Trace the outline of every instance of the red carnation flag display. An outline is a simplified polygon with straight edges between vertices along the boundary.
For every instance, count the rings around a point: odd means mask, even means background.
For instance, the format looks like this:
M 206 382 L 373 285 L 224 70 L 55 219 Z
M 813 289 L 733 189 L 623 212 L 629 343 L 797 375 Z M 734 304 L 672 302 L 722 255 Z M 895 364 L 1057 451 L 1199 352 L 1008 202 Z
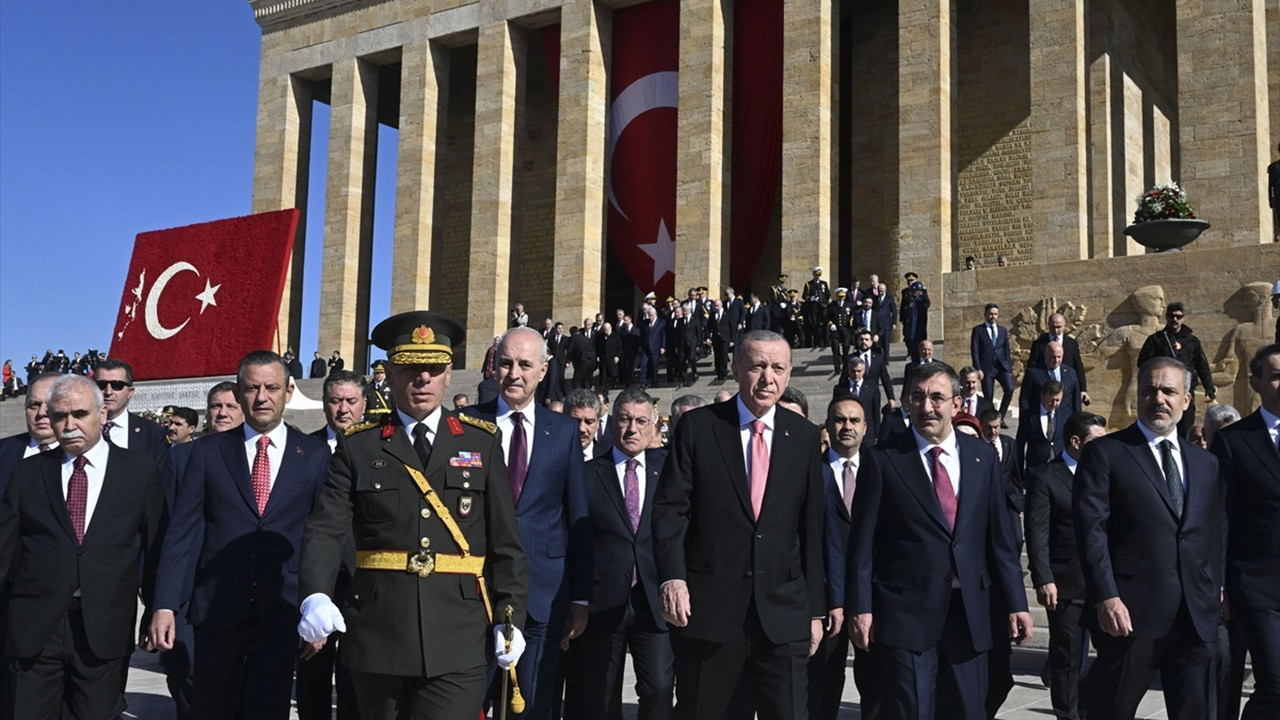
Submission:
M 639 290 L 654 290 L 660 296 L 674 295 L 677 112 L 679 52 L 679 2 L 675 0 L 656 0 L 614 11 L 611 82 L 613 90 L 609 116 L 608 241 Z
M 137 236 L 109 353 L 131 363 L 135 380 L 146 380 L 233 374 L 243 354 L 274 346 L 280 305 L 299 214 L 295 208 L 163 230 L 141 233 Z

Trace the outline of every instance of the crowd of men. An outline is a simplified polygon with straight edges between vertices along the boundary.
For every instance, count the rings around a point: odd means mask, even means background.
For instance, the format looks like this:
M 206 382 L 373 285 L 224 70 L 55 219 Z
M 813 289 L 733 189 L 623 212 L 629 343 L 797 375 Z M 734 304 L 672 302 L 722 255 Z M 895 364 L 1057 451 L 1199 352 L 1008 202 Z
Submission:
M 1000 433 L 1014 391 L 1008 335 L 993 304 L 971 334 L 971 364 L 955 371 L 920 337 L 896 398 L 874 297 L 837 288 L 816 326 L 802 312 L 769 330 L 755 295 L 720 351 L 737 393 L 676 399 L 665 436 L 653 396 L 659 357 L 696 374 L 698 353 L 652 340 L 668 323 L 650 297 L 641 312 L 647 331 L 634 367 L 613 356 L 614 372 L 575 366 L 573 387 L 555 388 L 561 328 L 530 329 L 522 307 L 489 349 L 476 404 L 450 391 L 453 353 L 466 334 L 454 319 L 426 310 L 395 315 L 374 327 L 372 340 L 388 357 L 369 378 L 325 365 L 324 426 L 308 434 L 283 422 L 293 386 L 289 359 L 264 350 L 245 355 L 234 380 L 209 388 L 206 432 L 188 443 L 128 409 L 134 382 L 127 361 L 102 357 L 92 375 L 36 374 L 25 397 L 27 432 L 0 442 L 0 631 L 6 660 L 1 707 L 16 718 L 114 717 L 122 713 L 129 655 L 136 645 L 160 653 L 179 718 L 285 718 L 293 696 L 302 720 L 331 717 L 333 696 L 341 718 L 474 718 L 481 712 L 524 718 L 622 718 L 622 665 L 630 652 L 641 718 L 834 718 L 839 711 L 850 647 L 863 718 L 993 718 L 1011 689 L 1010 650 L 1033 636 L 1019 555 L 1025 541 L 1036 598 L 1049 612 L 1050 649 L 1045 675 L 1057 717 L 1131 718 L 1158 670 L 1170 718 L 1235 717 L 1246 648 L 1256 683 L 1244 717 L 1277 717 L 1280 705 L 1280 342 L 1258 350 L 1248 370 L 1262 407 L 1246 417 L 1215 410 L 1191 440 L 1188 418 L 1199 379 L 1208 402 L 1215 392 L 1179 303 L 1171 304 L 1138 369 L 1138 422 L 1107 435 L 1104 419 L 1089 412 L 1084 368 L 1059 316 L 1038 339 L 1019 393 L 1018 437 Z M 790 385 L 794 346 L 832 347 L 837 379 L 821 425 L 810 423 L 808 401 Z M 697 317 L 717 327 L 735 298 L 710 302 L 698 288 L 668 310 L 672 337 Z M 909 277 L 897 322 L 924 325 L 928 293 Z M 595 322 L 567 335 L 596 348 Z M 821 267 L 800 301 L 820 303 Z M 171 407 L 166 423 L 196 425 Z M 619 335 L 632 334 L 628 315 L 620 310 Z M 880 308 L 894 303 L 877 282 Z M 1087 643 L 1097 657 L 1083 673 Z M 146 607 L 135 629 L 137 597 Z

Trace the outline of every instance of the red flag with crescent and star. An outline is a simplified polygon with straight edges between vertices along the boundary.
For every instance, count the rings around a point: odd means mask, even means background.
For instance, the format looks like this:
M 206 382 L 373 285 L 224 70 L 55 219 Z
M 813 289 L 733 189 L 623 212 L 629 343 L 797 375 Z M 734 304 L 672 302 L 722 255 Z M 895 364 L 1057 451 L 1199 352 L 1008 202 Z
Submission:
M 273 347 L 282 296 L 299 214 L 296 208 L 137 234 L 109 354 L 131 363 L 135 381 L 232 374 L 245 353 Z
M 679 0 L 654 0 L 614 11 L 612 47 L 612 95 L 609 116 L 608 241 L 639 290 L 656 292 L 660 296 L 674 295 L 677 114 L 679 51 Z

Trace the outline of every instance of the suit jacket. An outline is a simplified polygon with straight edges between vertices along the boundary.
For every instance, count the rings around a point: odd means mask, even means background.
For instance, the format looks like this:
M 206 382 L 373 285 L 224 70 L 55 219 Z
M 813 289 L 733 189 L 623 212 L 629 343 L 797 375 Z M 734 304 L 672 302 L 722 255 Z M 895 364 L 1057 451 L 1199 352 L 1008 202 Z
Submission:
M 976 408 L 971 414 L 976 418 L 980 417 L 982 412 L 988 409 L 994 409 L 994 405 L 990 399 L 982 395 L 975 395 L 976 401 Z M 962 397 L 961 397 L 962 404 L 966 400 Z
M 569 356 L 570 360 L 576 367 L 581 364 L 594 364 L 596 361 L 596 353 L 594 344 L 591 339 L 581 332 L 570 337 L 570 342 L 571 346 Z
M 633 567 L 647 600 L 653 621 L 660 630 L 668 627 L 661 615 L 658 576 L 653 544 L 653 502 L 667 454 L 665 449 L 645 450 L 645 468 L 646 480 L 638 528 L 633 532 L 623 492 L 620 486 L 612 452 L 603 452 L 588 464 L 588 487 L 593 537 L 594 587 L 590 610 L 594 614 L 622 615 L 618 611 L 625 607 L 632 588 Z
M 1219 460 L 1226 488 L 1229 535 L 1227 551 L 1226 586 L 1233 604 L 1275 610 L 1280 608 L 1280 457 L 1258 410 L 1245 418 L 1220 430 L 1214 437 L 1212 450 Z
M 824 595 L 828 609 L 840 608 L 844 606 L 846 594 L 846 566 L 848 539 L 851 527 L 851 516 L 843 501 L 843 477 L 837 477 L 830 466 L 827 455 L 823 455 L 822 469 L 823 473 L 825 513 L 824 536 L 824 564 L 825 570 Z M 860 481 L 864 473 L 876 473 L 874 453 L 862 448 L 859 453 L 858 466 L 855 483 Z M 859 496 L 855 489 L 855 504 Z
M 744 301 L 740 298 L 735 296 L 732 300 L 724 304 L 724 309 L 725 313 L 733 323 L 735 331 L 744 321 L 746 317 Z
M 1079 381 L 1081 392 L 1087 392 L 1087 386 L 1086 373 L 1080 352 L 1078 341 L 1069 335 L 1063 335 L 1060 341 L 1063 347 L 1063 365 L 1074 370 Z M 1027 368 L 1039 368 L 1044 369 L 1046 365 L 1044 355 L 1045 349 L 1052 339 L 1049 333 L 1042 333 L 1032 344 L 1027 364 Z
M 1027 474 L 1026 509 L 1024 517 L 1026 548 L 1032 582 L 1036 588 L 1051 582 L 1056 585 L 1059 600 L 1084 600 L 1085 586 L 1074 530 L 1072 504 L 1075 476 L 1063 461 L 1059 458 Z
M 1196 633 L 1205 641 L 1215 639 L 1220 612 L 1225 534 L 1225 490 L 1216 456 L 1188 442 L 1180 442 L 1186 491 L 1182 519 L 1174 515 L 1164 474 L 1137 424 L 1091 442 L 1084 448 L 1077 472 L 1073 507 L 1075 530 L 1087 587 L 1087 604 L 1092 605 L 1116 596 L 1128 607 L 1135 637 L 1160 638 L 1169 633 L 1184 597 Z
M 810 619 L 824 616 L 822 553 L 823 525 L 823 490 L 817 427 L 798 415 L 780 407 L 776 409 L 768 479 L 759 520 L 753 518 L 736 399 L 690 410 L 676 427 L 674 440 L 654 501 L 654 530 L 659 582 L 680 578 L 687 582 L 692 610 L 688 625 L 682 631 L 687 637 L 722 643 L 741 633 L 752 600 L 769 641 L 779 644 L 809 638 Z
M 878 383 L 883 390 L 883 396 L 888 400 L 895 400 L 896 398 L 891 377 L 888 368 L 888 362 L 882 353 L 873 347 L 869 352 L 870 361 L 866 368 L 865 377 L 873 384 Z M 860 357 L 861 353 L 851 349 L 850 357 Z
M 1008 331 L 1004 326 L 996 325 L 996 341 L 993 345 L 986 322 L 974 327 L 971 332 L 971 357 L 973 365 L 986 374 L 994 374 L 1012 370 L 1012 363 Z
M 193 442 L 186 468 L 176 480 L 177 492 L 157 571 L 156 608 L 178 610 L 184 598 L 184 586 L 195 565 L 189 615 L 192 625 L 213 628 L 234 628 L 244 622 L 252 603 L 262 624 L 290 627 L 298 621 L 298 571 L 303 525 L 327 472 L 329 460 L 328 443 L 289 427 L 280 467 L 263 515 L 258 514 L 245 447 L 244 425 Z
M 417 551 L 426 537 L 431 552 L 460 555 L 459 546 L 412 479 L 405 465 L 423 472 L 443 504 L 450 510 L 474 556 L 483 556 L 486 585 L 497 616 L 510 604 L 517 626 L 524 626 L 527 572 L 500 440 L 496 435 L 459 419 L 458 413 L 442 410 L 428 462 L 424 468 L 396 413 L 386 423 L 340 437 L 327 476 L 303 535 L 300 596 L 334 593 L 343 549 L 353 535 L 357 551 L 382 550 Z M 435 573 L 423 579 L 405 572 L 359 569 L 342 596 L 336 599 L 348 626 L 341 645 L 344 665 L 362 672 L 419 677 L 441 675 L 486 664 L 493 642 L 487 630 L 489 622 L 474 575 Z M 465 466 L 456 462 L 464 453 L 471 453 Z
M 898 321 L 898 313 L 897 304 L 891 296 L 887 294 L 882 296 L 876 306 L 876 309 L 879 314 L 882 331 L 882 336 L 891 331 Z
M 1019 463 L 1015 445 L 1015 439 L 1001 433 L 997 438 L 1000 445 L 999 459 L 1002 479 L 1004 484 L 1007 503 L 1015 518 L 1016 524 L 1016 516 L 1024 510 L 1024 491 L 1022 467 Z
M 709 329 L 712 337 L 727 343 L 735 342 L 737 337 L 737 323 L 733 315 L 727 309 L 722 310 L 720 320 L 716 320 L 713 312 L 709 324 Z
M 536 621 L 547 622 L 554 614 L 558 616 L 570 601 L 591 600 L 593 571 L 591 527 L 585 469 L 577 423 L 567 416 L 535 406 L 535 428 L 526 481 L 515 509 L 528 567 L 528 615 Z M 496 401 L 468 408 L 475 417 L 496 422 L 498 405 Z
M 881 415 L 876 437 L 876 444 L 878 445 L 886 441 L 889 437 L 905 431 L 910 428 L 907 420 L 903 415 L 903 407 L 896 410 L 889 410 L 887 404 Z
M 1024 375 L 1019 397 L 1019 409 L 1024 416 L 1038 408 L 1041 401 L 1040 393 L 1043 386 L 1052 380 L 1048 370 L 1041 368 L 1028 368 Z M 1074 370 L 1064 364 L 1060 367 L 1061 379 L 1064 389 L 1060 412 L 1063 408 L 1068 415 L 1081 411 L 1083 407 L 1078 377 Z
M 27 447 L 31 441 L 30 434 L 26 432 L 0 439 L 0 496 L 2 498 L 14 468 L 24 456 Z
M 139 452 L 149 455 L 158 467 L 162 468 L 167 464 L 170 445 L 165 430 L 158 424 L 146 418 L 132 412 L 128 412 L 128 430 L 129 434 L 128 447 L 130 451 Z
M 743 311 L 744 332 L 761 329 L 767 329 L 769 326 L 769 314 L 768 309 L 763 303 L 753 311 L 752 306 L 746 306 Z
M 653 326 L 651 327 L 648 319 L 643 320 L 638 324 L 639 336 L 639 345 L 641 352 L 649 356 L 657 356 L 667 345 L 666 336 L 667 322 L 659 316 L 653 320 Z
M 81 595 L 86 640 L 92 653 L 103 660 L 126 657 L 133 651 L 140 575 L 139 565 L 144 553 L 155 553 L 164 504 L 160 470 L 148 456 L 110 446 L 100 494 L 82 544 L 78 543 L 68 514 L 61 473 L 64 452 L 48 452 L 18 462 L 0 506 L 0 548 L 0 583 L 8 609 L 4 651 L 13 658 L 36 657 L 61 625 L 77 587 Z M 150 587 L 144 588 L 144 601 L 151 601 Z
M 1061 405 L 1054 415 L 1054 430 L 1052 438 L 1046 437 L 1040 418 L 1040 407 L 1038 403 L 1032 413 L 1021 415 L 1015 440 L 1016 450 L 1016 462 L 1018 468 L 1029 470 L 1039 467 L 1049 462 L 1063 451 L 1063 432 L 1069 415 Z
M 870 312 L 870 331 L 874 336 L 878 336 L 882 334 L 882 325 L 881 318 L 874 307 Z M 857 330 L 865 327 L 863 317 L 864 308 L 855 308 L 852 314 L 852 324 L 854 329 Z
M 328 366 L 325 360 L 321 358 L 316 358 L 311 362 L 309 374 L 310 378 L 322 378 L 326 376 L 328 372 Z
M 1025 611 L 1027 607 L 1014 531 L 1007 518 L 995 450 L 986 443 L 961 433 L 955 434 L 961 469 L 955 530 L 948 529 L 929 476 L 919 456 L 915 432 L 903 432 L 875 448 L 878 471 L 860 475 L 852 513 L 847 562 L 846 614 L 873 613 L 876 642 L 919 653 L 938 645 L 946 619 L 953 575 L 958 578 L 973 649 L 980 652 L 992 647 L 991 621 L 993 604 L 1010 612 Z

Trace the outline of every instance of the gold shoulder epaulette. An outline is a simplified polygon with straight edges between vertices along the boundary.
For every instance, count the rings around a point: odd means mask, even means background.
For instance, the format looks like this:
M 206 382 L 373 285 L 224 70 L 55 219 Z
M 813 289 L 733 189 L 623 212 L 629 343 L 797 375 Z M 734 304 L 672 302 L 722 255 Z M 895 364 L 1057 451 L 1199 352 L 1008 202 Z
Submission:
M 464 413 L 459 413 L 458 417 L 463 422 L 481 429 L 491 434 L 496 434 L 498 428 L 494 422 L 488 421 L 474 417 Z
M 359 432 L 380 426 L 381 422 L 363 422 L 350 426 L 344 430 L 344 436 L 350 436 Z

